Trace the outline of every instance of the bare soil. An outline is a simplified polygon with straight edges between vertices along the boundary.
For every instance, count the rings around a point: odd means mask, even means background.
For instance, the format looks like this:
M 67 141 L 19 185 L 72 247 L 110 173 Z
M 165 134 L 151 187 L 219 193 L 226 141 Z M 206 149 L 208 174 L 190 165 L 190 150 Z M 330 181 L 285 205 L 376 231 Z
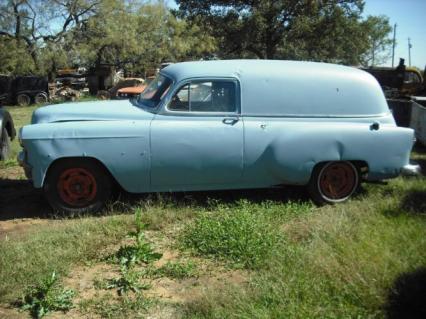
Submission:
M 15 166 L 1 169 L 0 170 L 0 239 L 9 236 L 22 233 L 34 226 L 50 222 L 46 218 L 50 210 L 41 192 L 33 188 L 29 181 L 25 179 L 22 168 Z

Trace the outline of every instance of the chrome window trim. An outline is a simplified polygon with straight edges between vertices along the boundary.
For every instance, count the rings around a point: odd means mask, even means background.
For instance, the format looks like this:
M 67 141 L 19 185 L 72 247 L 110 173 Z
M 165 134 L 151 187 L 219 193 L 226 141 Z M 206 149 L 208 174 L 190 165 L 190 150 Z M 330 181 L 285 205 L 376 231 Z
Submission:
M 233 116 L 241 114 L 241 86 L 240 82 L 237 78 L 231 77 L 205 77 L 201 78 L 189 78 L 179 82 L 174 86 L 175 88 L 170 91 L 165 99 L 164 104 L 163 111 L 161 111 L 157 114 L 166 115 L 174 115 L 192 117 L 199 116 L 218 116 L 216 117 L 225 116 Z M 231 112 L 205 112 L 195 111 L 197 112 L 189 111 L 178 111 L 170 110 L 168 106 L 170 105 L 172 97 L 183 87 L 187 84 L 189 84 L 192 82 L 204 82 L 212 81 L 220 81 L 235 82 L 235 111 Z

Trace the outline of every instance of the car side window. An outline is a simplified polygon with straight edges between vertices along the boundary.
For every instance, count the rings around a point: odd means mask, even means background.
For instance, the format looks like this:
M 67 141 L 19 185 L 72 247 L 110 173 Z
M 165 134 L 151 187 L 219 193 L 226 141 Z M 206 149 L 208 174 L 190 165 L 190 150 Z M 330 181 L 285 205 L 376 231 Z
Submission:
M 168 107 L 172 111 L 201 112 L 217 112 L 221 113 L 236 112 L 236 84 L 234 81 L 218 80 L 216 81 L 194 81 L 188 84 L 185 84 L 173 97 Z

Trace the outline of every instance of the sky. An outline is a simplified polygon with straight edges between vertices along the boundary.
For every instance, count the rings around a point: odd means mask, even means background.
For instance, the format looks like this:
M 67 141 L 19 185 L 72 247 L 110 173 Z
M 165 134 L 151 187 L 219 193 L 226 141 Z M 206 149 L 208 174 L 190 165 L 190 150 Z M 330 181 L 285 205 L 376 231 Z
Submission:
M 426 0 L 365 0 L 364 16 L 371 15 L 385 15 L 389 17 L 391 25 L 397 24 L 396 31 L 396 40 L 397 44 L 395 50 L 395 67 L 398 63 L 400 58 L 405 58 L 405 65 L 409 65 L 408 40 L 409 37 L 412 45 L 411 52 L 411 65 L 424 70 L 426 63 Z M 391 57 L 385 65 L 391 66 L 392 61 Z
M 426 0 L 365 0 L 364 16 L 373 15 L 385 15 L 389 18 L 392 28 L 396 22 L 397 26 L 396 31 L 396 43 L 394 65 L 398 65 L 399 58 L 404 58 L 407 66 L 409 65 L 408 42 L 409 36 L 412 45 L 411 52 L 411 65 L 424 70 L 426 63 Z M 168 5 L 175 9 L 177 6 L 174 0 L 168 0 Z M 391 58 L 383 65 L 391 66 L 392 60 Z

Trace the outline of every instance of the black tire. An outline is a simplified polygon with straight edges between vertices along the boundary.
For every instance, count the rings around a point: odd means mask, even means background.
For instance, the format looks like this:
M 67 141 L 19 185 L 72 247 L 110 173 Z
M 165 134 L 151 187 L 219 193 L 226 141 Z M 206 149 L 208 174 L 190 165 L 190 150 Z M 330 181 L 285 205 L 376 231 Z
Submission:
M 31 99 L 29 95 L 25 94 L 19 94 L 17 97 L 17 104 L 20 106 L 27 106 L 31 104 Z
M 351 162 L 345 161 L 333 161 L 319 164 L 314 168 L 308 187 L 309 192 L 313 201 L 319 205 L 330 204 L 334 204 L 346 201 L 348 199 L 358 190 L 360 183 L 360 174 L 358 169 Z
M 48 102 L 48 98 L 46 93 L 44 92 L 39 92 L 39 94 L 38 92 L 34 98 L 34 102 L 37 104 L 44 104 Z
M 8 158 L 10 151 L 10 138 L 6 128 L 2 128 L 0 143 L 0 160 L 5 160 Z
M 103 208 L 110 197 L 112 192 L 112 182 L 110 176 L 103 166 L 92 160 L 74 158 L 72 159 L 65 159 L 55 163 L 48 171 L 46 179 L 43 187 L 46 199 L 55 212 L 60 213 L 72 214 L 91 213 L 97 212 Z

